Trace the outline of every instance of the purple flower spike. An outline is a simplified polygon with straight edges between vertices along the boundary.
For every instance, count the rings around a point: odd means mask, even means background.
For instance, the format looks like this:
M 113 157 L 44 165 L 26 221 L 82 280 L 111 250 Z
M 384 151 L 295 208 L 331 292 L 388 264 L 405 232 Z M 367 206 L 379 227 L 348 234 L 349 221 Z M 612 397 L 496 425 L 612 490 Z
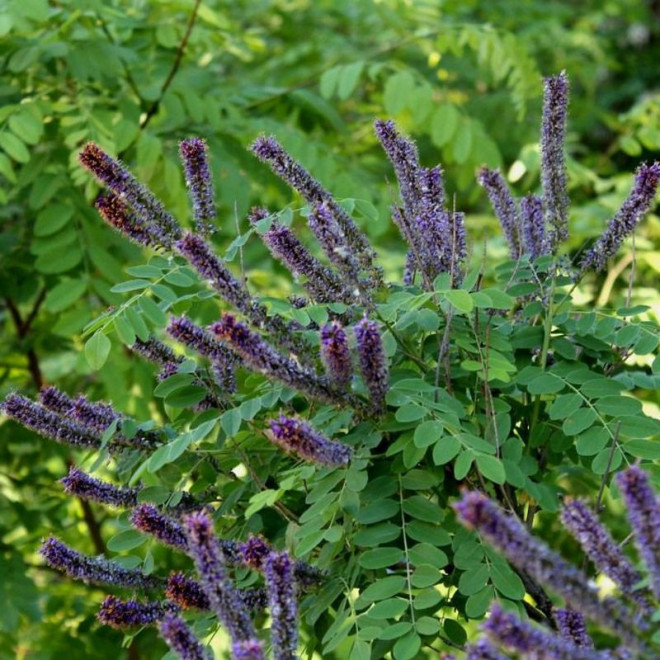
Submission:
M 355 252 L 359 262 L 364 269 L 374 270 L 372 264 L 374 253 L 366 237 L 358 228 L 350 217 L 324 188 L 298 163 L 293 159 L 273 137 L 260 136 L 252 145 L 252 151 L 259 159 L 268 164 L 275 173 L 293 188 L 309 203 L 314 205 L 325 204 L 344 235 L 347 250 L 351 252 Z
M 197 638 L 189 627 L 182 618 L 173 613 L 166 613 L 164 616 L 160 625 L 160 634 L 171 649 L 178 655 L 181 660 L 211 660 L 211 656 Z
M 237 321 L 233 315 L 225 314 L 220 320 L 211 326 L 211 330 L 223 341 L 254 370 L 276 379 L 293 388 L 305 393 L 311 397 L 333 403 L 345 404 L 347 400 L 343 394 L 334 389 L 324 377 L 317 376 L 312 370 L 300 366 L 297 362 L 282 355 L 244 324 Z
M 579 647 L 567 640 L 522 621 L 513 614 L 503 611 L 498 604 L 494 604 L 489 617 L 483 625 L 483 630 L 487 632 L 490 638 L 502 645 L 521 654 L 525 657 L 533 657 L 541 659 L 578 660 L 597 660 L 603 657 L 602 654 L 591 649 Z
M 173 608 L 157 601 L 141 602 L 134 598 L 124 601 L 111 595 L 105 598 L 97 615 L 100 622 L 115 628 L 125 628 L 149 625 L 162 619 L 168 609 Z
M 326 373 L 334 385 L 342 390 L 346 390 L 350 383 L 353 372 L 347 336 L 341 325 L 336 321 L 321 327 L 321 358 L 326 368 Z
M 268 607 L 268 596 L 266 588 L 251 588 L 238 591 L 239 595 L 245 606 L 250 612 L 257 612 L 262 611 Z
M 163 245 L 169 245 L 180 236 L 181 230 L 172 216 L 166 212 L 161 202 L 145 187 L 118 161 L 113 159 L 97 145 L 90 142 L 84 147 L 79 156 L 80 163 L 93 174 L 98 180 L 109 188 L 120 198 L 125 199 L 139 218 L 139 222 L 150 234 L 157 235 Z
M 121 421 L 122 415 L 115 410 L 111 405 L 101 402 L 90 402 L 81 394 L 74 402 L 73 408 L 70 412 L 75 420 L 99 434 L 101 436 L 112 423 Z
M 252 569 L 258 571 L 262 571 L 264 562 L 271 552 L 271 548 L 261 536 L 252 536 L 245 542 L 239 544 L 239 549 L 241 553 L 243 563 Z
M 660 599 L 660 503 L 649 482 L 647 474 L 637 466 L 631 466 L 617 475 L 617 483 L 626 504 L 628 518 L 633 530 L 637 547 L 648 571 L 651 589 L 656 598 Z
M 252 299 L 244 285 L 234 276 L 223 262 L 213 251 L 210 245 L 200 237 L 188 232 L 176 244 L 177 249 L 204 279 L 209 281 L 222 298 L 242 312 L 249 316 L 252 306 Z
M 206 236 L 212 229 L 211 221 L 216 218 L 216 211 L 214 199 L 213 181 L 210 172 L 208 157 L 208 150 L 206 142 L 199 138 L 191 138 L 180 143 L 179 150 L 184 167 L 185 179 L 192 205 L 197 231 Z
M 130 508 L 137 504 L 138 488 L 119 487 L 109 483 L 92 477 L 76 467 L 71 467 L 68 476 L 61 479 L 60 483 L 64 485 L 65 492 L 72 495 L 104 504 L 120 508 Z
M 568 609 L 555 609 L 554 612 L 557 625 L 560 635 L 565 639 L 580 647 L 589 648 L 593 648 L 593 642 L 587 633 L 585 621 L 581 613 Z
M 223 551 L 215 534 L 211 518 L 206 513 L 200 512 L 187 516 L 184 521 L 189 550 L 201 580 L 202 587 L 209 600 L 211 608 L 229 632 L 234 641 L 255 639 L 255 631 L 247 609 L 238 592 L 231 583 L 226 571 Z
M 100 438 L 89 430 L 74 422 L 53 412 L 23 396 L 16 394 L 9 394 L 2 404 L 2 410 L 5 414 L 29 429 L 43 436 L 74 447 L 89 449 L 97 449 L 100 445 Z
M 480 185 L 485 189 L 502 228 L 509 247 L 511 258 L 515 260 L 520 257 L 521 248 L 519 232 L 520 222 L 515 201 L 507 184 L 499 171 L 484 167 L 479 171 L 477 179 Z
M 162 588 L 162 580 L 153 576 L 148 576 L 137 570 L 124 568 L 113 562 L 103 558 L 93 558 L 77 553 L 55 537 L 51 537 L 42 544 L 40 552 L 50 566 L 64 572 L 71 578 L 96 584 L 108 584 L 133 588 L 150 589 Z
M 656 162 L 651 165 L 642 164 L 637 170 L 632 190 L 620 209 L 610 222 L 606 230 L 582 259 L 580 266 L 583 271 L 589 269 L 600 271 L 605 267 L 607 259 L 615 255 L 626 237 L 633 233 L 636 226 L 648 211 L 654 199 L 660 180 L 660 162 Z
M 297 625 L 297 605 L 294 581 L 294 566 L 288 552 L 277 553 L 273 552 L 267 558 L 265 564 L 265 573 L 270 615 L 272 620 L 271 633 L 274 660 L 295 660 L 298 640 Z
M 362 376 L 371 396 L 371 407 L 373 412 L 379 414 L 385 412 L 385 398 L 389 385 L 389 375 L 387 361 L 377 323 L 365 318 L 354 327 L 354 331 L 357 342 L 357 348 Z
M 467 526 L 476 530 L 517 568 L 527 572 L 540 583 L 549 587 L 562 596 L 571 608 L 581 612 L 613 630 L 629 643 L 638 645 L 639 641 L 630 626 L 630 614 L 620 602 L 612 599 L 599 599 L 597 589 L 583 572 L 573 566 L 549 549 L 547 545 L 531 536 L 526 527 L 516 518 L 507 514 L 498 506 L 481 493 L 465 491 L 460 500 L 453 505 L 461 521 Z
M 277 222 L 273 222 L 269 230 L 261 236 L 271 253 L 287 267 L 295 277 L 303 276 L 307 278 L 307 282 L 303 285 L 317 302 L 340 302 L 345 301 L 342 284 L 335 274 L 328 268 L 322 265 L 307 249 L 288 227 Z
M 544 79 L 544 98 L 541 141 L 541 180 L 543 191 L 544 208 L 549 227 L 553 227 L 552 238 L 553 251 L 559 243 L 568 238 L 568 222 L 569 200 L 567 193 L 567 178 L 565 160 L 565 140 L 569 87 L 567 73 L 563 72 L 558 75 Z
M 578 541 L 587 555 L 593 562 L 598 569 L 612 579 L 621 589 L 623 593 L 634 598 L 635 585 L 641 580 L 641 575 L 637 572 L 596 516 L 584 503 L 578 500 L 572 500 L 564 503 L 561 514 L 561 520 L 564 525 Z
M 159 340 L 153 337 L 149 337 L 145 342 L 137 338 L 135 342 L 129 349 L 153 363 L 163 367 L 172 364 L 178 365 L 184 361 L 184 357 L 175 353 L 171 348 Z
M 495 647 L 486 639 L 478 639 L 475 643 L 467 645 L 466 650 L 465 660 L 507 660 L 507 657 L 499 653 Z
M 55 387 L 51 386 L 44 386 L 40 391 L 39 396 L 40 402 L 43 406 L 60 415 L 70 415 L 75 405 L 75 400 L 59 390 Z
M 95 207 L 104 221 L 113 228 L 138 245 L 148 247 L 159 247 L 163 242 L 160 232 L 152 226 L 143 224 L 122 198 L 112 193 L 108 193 L 99 196 L 95 202 Z
M 150 534 L 162 543 L 171 547 L 186 551 L 188 546 L 185 533 L 182 525 L 175 519 L 160 513 L 156 507 L 152 505 L 143 503 L 136 506 L 130 516 L 130 520 L 134 527 L 143 532 Z
M 529 255 L 532 260 L 547 253 L 547 242 L 542 199 L 535 195 L 531 194 L 522 198 L 520 202 L 521 228 L 522 232 L 523 251 Z
M 252 640 L 238 641 L 232 645 L 232 660 L 263 660 L 265 656 L 264 655 L 263 648 L 260 641 L 256 640 Z
M 294 453 L 304 459 L 321 465 L 336 466 L 346 466 L 351 459 L 352 451 L 350 447 L 341 443 L 331 441 L 300 420 L 289 418 L 282 415 L 277 419 L 269 420 L 269 430 L 266 435 L 275 444 L 290 452 Z
M 191 609 L 210 610 L 210 603 L 200 584 L 182 573 L 171 573 L 167 580 L 167 585 L 165 591 L 167 598 L 179 606 L 184 609 Z

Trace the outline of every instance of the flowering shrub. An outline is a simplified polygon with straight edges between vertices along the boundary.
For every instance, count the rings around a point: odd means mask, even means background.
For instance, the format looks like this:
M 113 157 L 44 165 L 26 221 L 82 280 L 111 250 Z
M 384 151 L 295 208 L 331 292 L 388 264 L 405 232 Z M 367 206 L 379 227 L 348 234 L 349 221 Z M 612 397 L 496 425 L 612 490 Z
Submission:
M 660 178 L 660 164 L 640 165 L 629 196 L 592 248 L 571 260 L 559 251 L 570 230 L 564 151 L 569 83 L 564 74 L 546 80 L 541 142 L 542 190 L 516 201 L 500 172 L 483 168 L 478 174 L 509 244 L 511 260 L 493 268 L 487 261 L 471 270 L 463 214 L 448 203 L 441 167 L 422 167 L 415 145 L 389 121 L 376 121 L 376 134 L 393 166 L 401 195 L 391 215 L 409 249 L 401 282 L 386 282 L 376 252 L 350 214 L 356 200 L 338 201 L 271 137 L 258 137 L 252 151 L 299 194 L 305 205 L 297 209 L 320 248 L 310 249 L 291 211 L 252 210 L 249 231 L 237 237 L 222 258 L 213 247 L 214 197 L 205 143 L 196 138 L 182 142 L 180 152 L 193 210 L 194 227 L 186 230 L 126 168 L 93 143 L 81 150 L 80 161 L 107 189 L 95 202 L 104 220 L 153 254 L 147 264 L 128 269 L 132 278 L 113 289 L 133 295 L 89 324 L 85 355 L 97 369 L 108 357 L 111 331 L 134 352 L 158 366 L 154 420 L 137 422 L 108 405 L 46 387 L 36 402 L 13 392 L 2 403 L 5 414 L 41 435 L 96 455 L 90 468 L 73 467 L 62 481 L 66 493 L 129 512 L 118 517 L 117 532 L 106 544 L 114 558 L 84 556 L 52 535 L 40 551 L 47 564 L 71 577 L 118 590 L 102 602 L 99 621 L 117 628 L 156 625 L 169 648 L 183 658 L 205 658 L 226 639 L 232 657 L 288 659 L 317 652 L 324 658 L 415 658 L 462 648 L 472 658 L 504 657 L 496 647 L 536 657 L 650 657 L 660 645 L 653 626 L 660 589 L 659 505 L 645 472 L 635 463 L 659 458 L 658 420 L 643 413 L 644 391 L 659 388 L 658 328 L 641 304 L 614 310 L 584 308 L 574 299 L 592 271 L 601 271 L 651 206 Z M 256 237 L 294 274 L 296 290 L 288 300 L 260 298 L 231 264 Z M 596 509 L 617 497 L 611 478 L 625 464 L 616 478 L 647 573 L 641 573 L 581 499 L 567 498 L 597 490 Z M 561 509 L 562 524 L 577 539 L 595 568 L 581 571 L 531 534 L 563 534 L 553 515 Z M 475 623 L 490 611 L 483 639 L 474 641 Z M 92 475 L 104 465 L 114 482 Z M 152 539 L 170 550 L 153 550 Z

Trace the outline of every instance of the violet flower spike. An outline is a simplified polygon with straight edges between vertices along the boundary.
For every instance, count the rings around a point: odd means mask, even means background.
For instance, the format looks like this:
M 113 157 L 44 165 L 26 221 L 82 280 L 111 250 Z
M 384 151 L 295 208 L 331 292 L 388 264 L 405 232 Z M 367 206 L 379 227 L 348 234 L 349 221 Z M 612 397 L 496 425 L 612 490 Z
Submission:
M 39 552 L 50 566 L 63 572 L 74 579 L 96 584 L 107 584 L 133 588 L 148 589 L 158 589 L 162 587 L 162 580 L 156 577 L 144 575 L 140 570 L 124 568 L 112 561 L 102 558 L 94 558 L 83 555 L 73 550 L 57 538 L 51 536 L 42 545 Z
M 563 524 L 571 533 L 581 545 L 584 551 L 600 571 L 612 579 L 620 588 L 622 592 L 636 600 L 635 586 L 643 578 L 635 569 L 594 513 L 582 502 L 578 500 L 571 500 L 565 502 L 562 508 L 561 519 Z
M 130 516 L 131 524 L 137 529 L 153 536 L 159 541 L 165 545 L 184 551 L 188 549 L 187 541 L 183 526 L 175 519 L 160 513 L 156 507 L 150 504 L 142 503 L 135 507 Z
M 82 165 L 92 173 L 97 179 L 130 205 L 139 218 L 140 223 L 152 233 L 157 234 L 162 244 L 168 246 L 181 235 L 180 228 L 172 216 L 166 212 L 161 202 L 144 186 L 118 161 L 112 158 L 94 143 L 90 142 L 83 149 L 78 156 Z
M 521 245 L 519 228 L 521 224 L 516 203 L 506 182 L 498 169 L 492 170 L 484 166 L 479 172 L 477 178 L 478 182 L 486 191 L 496 215 L 503 230 L 508 245 L 511 259 L 516 260 L 521 256 Z
M 252 151 L 259 159 L 268 164 L 275 173 L 297 191 L 309 203 L 314 205 L 325 204 L 328 208 L 346 238 L 346 246 L 348 250 L 355 253 L 362 267 L 373 272 L 377 281 L 380 273 L 373 266 L 374 253 L 367 238 L 358 228 L 350 217 L 324 188 L 297 162 L 293 159 L 273 137 L 260 136 L 252 145 Z
M 277 419 L 268 420 L 269 428 L 266 435 L 274 443 L 289 452 L 294 453 L 304 459 L 322 465 L 343 467 L 349 463 L 352 453 L 351 448 L 347 445 L 329 440 L 301 420 L 281 416 Z
M 52 411 L 60 415 L 70 415 L 75 405 L 75 400 L 53 386 L 43 386 L 39 393 L 39 400 L 42 405 Z
M 465 491 L 460 500 L 453 505 L 458 517 L 467 527 L 476 529 L 482 537 L 497 549 L 516 567 L 527 572 L 538 582 L 551 588 L 564 598 L 569 607 L 581 612 L 613 630 L 629 643 L 638 646 L 643 645 L 630 627 L 630 614 L 620 601 L 599 598 L 597 589 L 583 572 L 567 562 L 548 548 L 546 544 L 534 538 L 519 520 L 507 514 L 498 506 L 481 493 Z
M 569 85 L 566 73 L 562 71 L 559 75 L 544 79 L 544 97 L 541 139 L 541 178 L 544 207 L 548 225 L 553 228 L 551 241 L 553 252 L 558 243 L 568 239 L 568 214 L 570 201 L 567 194 L 567 179 L 565 159 L 565 143 Z
M 175 353 L 169 346 L 154 337 L 149 337 L 145 342 L 137 337 L 134 344 L 129 349 L 153 363 L 162 367 L 172 364 L 178 365 L 184 361 L 184 357 Z
M 208 235 L 213 229 L 212 221 L 216 218 L 216 209 L 214 199 L 213 179 L 210 173 L 207 143 L 201 138 L 191 138 L 180 142 L 179 147 L 180 156 L 184 166 L 185 179 L 193 209 L 194 218 L 197 231 L 203 235 Z
M 271 636 L 273 647 L 273 660 L 295 660 L 297 656 L 298 629 L 297 622 L 297 605 L 294 581 L 294 566 L 288 552 L 271 552 L 265 560 L 265 575 L 271 621 Z
M 188 543 L 189 553 L 193 559 L 200 578 L 202 587 L 209 600 L 211 608 L 231 635 L 233 641 L 249 640 L 256 637 L 253 625 L 246 607 L 227 575 L 223 552 L 214 531 L 212 520 L 206 513 L 201 512 L 192 514 L 183 519 Z
M 581 613 L 570 609 L 558 609 L 554 609 L 554 616 L 559 632 L 561 636 L 579 647 L 593 648 L 593 643 L 586 630 L 585 620 Z
M 606 265 L 607 259 L 615 255 L 626 237 L 633 233 L 636 226 L 648 211 L 655 197 L 660 179 L 660 162 L 655 162 L 651 165 L 642 164 L 637 169 L 632 190 L 620 209 L 610 222 L 606 230 L 581 260 L 580 267 L 582 271 L 590 269 L 600 272 Z
M 111 192 L 99 196 L 96 200 L 94 205 L 102 219 L 113 228 L 135 243 L 143 247 L 150 247 L 157 248 L 164 243 L 161 233 L 151 225 L 143 224 L 122 198 Z
M 210 602 L 201 585 L 196 581 L 182 573 L 178 572 L 169 575 L 165 592 L 167 598 L 177 605 L 184 609 L 191 609 L 210 610 Z
M 545 222 L 543 214 L 543 203 L 541 198 L 535 195 L 529 194 L 521 199 L 520 204 L 521 228 L 523 252 L 528 254 L 531 260 L 535 259 L 546 254 L 548 249 Z
M 232 660 L 263 660 L 264 656 L 263 648 L 261 642 L 258 640 L 254 639 L 252 640 L 237 641 L 232 646 Z
M 647 569 L 651 590 L 656 598 L 660 600 L 660 501 L 651 487 L 647 474 L 639 466 L 634 465 L 617 474 L 616 481 L 626 505 L 628 518 L 634 533 L 635 541 L 641 557 Z
M 492 640 L 527 657 L 534 657 L 539 659 L 568 660 L 597 660 L 604 657 L 602 653 L 583 647 L 579 647 L 567 640 L 552 633 L 533 626 L 528 623 L 522 621 L 515 615 L 502 610 L 498 603 L 492 605 L 489 618 L 484 622 L 482 628 Z
M 257 571 L 263 572 L 264 562 L 271 553 L 271 548 L 267 542 L 260 536 L 250 536 L 246 542 L 239 543 L 238 546 L 242 561 L 247 567 Z
M 365 318 L 354 327 L 354 331 L 357 342 L 357 349 L 362 376 L 371 396 L 371 410 L 378 415 L 385 411 L 385 397 L 389 387 L 389 375 L 387 361 L 377 323 Z
M 137 504 L 138 488 L 119 487 L 107 482 L 92 477 L 76 467 L 71 467 L 68 476 L 60 479 L 66 493 L 89 500 L 119 508 L 130 508 Z
M 181 617 L 173 613 L 166 613 L 163 618 L 159 627 L 161 635 L 171 650 L 177 654 L 181 660 L 211 660 L 211 655 L 200 642 L 196 637 L 190 628 Z
M 467 645 L 465 651 L 466 651 L 465 660 L 507 660 L 507 656 L 501 655 L 488 639 L 482 638 L 473 643 Z
M 179 608 L 171 604 L 154 601 L 141 602 L 134 598 L 124 601 L 110 594 L 104 600 L 97 615 L 100 622 L 115 628 L 126 628 L 149 625 L 161 620 L 167 611 L 174 611 Z
M 339 322 L 334 321 L 321 327 L 321 358 L 329 378 L 334 385 L 341 390 L 348 390 L 353 373 L 352 364 L 347 335 Z

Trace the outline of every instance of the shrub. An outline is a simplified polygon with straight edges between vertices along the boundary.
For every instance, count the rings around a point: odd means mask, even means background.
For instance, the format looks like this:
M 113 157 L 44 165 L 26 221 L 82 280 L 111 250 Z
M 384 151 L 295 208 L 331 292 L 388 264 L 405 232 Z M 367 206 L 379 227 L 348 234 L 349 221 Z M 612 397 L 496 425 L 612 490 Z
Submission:
M 184 228 L 123 165 L 90 142 L 79 160 L 108 189 L 95 202 L 104 220 L 153 254 L 147 264 L 127 269 L 131 278 L 113 289 L 132 296 L 88 325 L 85 355 L 96 369 L 108 358 L 111 334 L 158 367 L 153 420 L 137 422 L 108 405 L 46 387 L 37 403 L 13 392 L 3 402 L 4 413 L 38 433 L 96 456 L 87 472 L 76 467 L 62 480 L 66 493 L 131 512 L 117 519 L 117 534 L 107 542 L 114 559 L 84 556 L 52 535 L 40 549 L 47 564 L 77 579 L 119 589 L 101 605 L 100 621 L 120 628 L 156 624 L 169 647 L 183 658 L 205 658 L 218 626 L 229 636 L 233 658 L 295 658 L 299 648 L 331 657 L 404 659 L 460 647 L 471 657 L 499 657 L 493 640 L 513 651 L 555 657 L 612 657 L 658 650 L 651 623 L 658 595 L 657 501 L 641 468 L 629 467 L 618 476 L 650 585 L 579 499 L 563 506 L 562 520 L 595 564 L 592 573 L 576 569 L 529 534 L 533 525 L 541 536 L 564 534 L 554 521 L 563 496 L 596 492 L 596 509 L 602 505 L 613 474 L 624 464 L 658 459 L 658 420 L 645 415 L 640 395 L 659 386 L 658 329 L 643 305 L 612 310 L 581 306 L 576 299 L 589 271 L 602 269 L 650 208 L 660 179 L 660 164 L 640 165 L 630 194 L 593 247 L 571 261 L 559 251 L 569 232 L 564 151 L 569 82 L 563 74 L 546 80 L 541 141 L 542 191 L 515 201 L 501 173 L 484 168 L 477 177 L 490 198 L 510 248 L 511 260 L 493 267 L 486 258 L 472 269 L 462 213 L 447 201 L 441 167 L 422 167 L 414 143 L 400 134 L 392 121 L 376 121 L 376 133 L 394 168 L 401 195 L 391 214 L 409 249 L 401 282 L 386 282 L 375 251 L 349 213 L 359 200 L 337 200 L 271 137 L 258 137 L 251 150 L 298 193 L 303 203 L 279 212 L 253 208 L 250 229 L 237 237 L 222 258 L 213 249 L 213 193 L 204 141 L 195 138 L 182 142 L 180 152 L 194 215 L 194 228 Z M 287 300 L 256 297 L 242 268 L 242 247 L 255 236 L 295 275 L 295 293 Z M 474 621 L 483 618 L 495 598 L 485 629 L 492 640 L 474 641 Z M 304 218 L 320 249 L 306 247 L 296 215 Z M 115 474 L 121 486 L 91 475 L 102 468 Z M 600 576 L 611 577 L 616 594 L 604 596 Z M 492 547 L 460 522 L 476 528 Z M 592 621 L 588 638 L 582 614 Z M 162 341 L 163 328 L 175 345 Z

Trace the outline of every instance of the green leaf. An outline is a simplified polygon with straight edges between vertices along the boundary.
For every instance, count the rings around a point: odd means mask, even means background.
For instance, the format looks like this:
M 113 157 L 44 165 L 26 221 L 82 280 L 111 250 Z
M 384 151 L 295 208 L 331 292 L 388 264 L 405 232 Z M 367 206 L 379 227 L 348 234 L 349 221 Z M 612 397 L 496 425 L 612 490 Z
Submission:
M 491 567 L 490 574 L 491 579 L 494 585 L 499 592 L 506 597 L 515 600 L 521 600 L 525 594 L 525 588 L 523 582 L 517 574 L 505 564 L 494 563 Z
M 122 313 L 115 317 L 113 322 L 115 330 L 120 340 L 127 346 L 132 346 L 136 340 L 136 336 L 129 322 L 128 322 Z
M 52 235 L 69 223 L 74 214 L 74 207 L 64 204 L 56 203 L 50 205 L 38 213 L 36 221 L 34 225 L 34 235 L 38 237 L 43 237 Z
M 597 454 L 593 460 L 591 466 L 592 471 L 597 475 L 602 475 L 606 473 L 606 471 L 613 472 L 617 470 L 623 461 L 623 453 L 618 447 L 611 453 L 611 447 L 606 447 Z M 611 454 L 611 461 L 610 458 L 610 452 Z
M 480 618 L 488 611 L 491 602 L 494 596 L 494 590 L 492 586 L 487 586 L 486 588 L 479 592 L 470 596 L 467 600 L 465 606 L 465 613 L 470 618 Z
M 194 385 L 191 385 L 175 391 L 166 396 L 164 400 L 165 405 L 176 409 L 190 407 L 195 405 L 203 400 L 207 393 L 206 388 Z
M 429 609 L 435 606 L 443 600 L 443 596 L 437 590 L 430 588 L 426 588 L 416 595 L 412 606 L 417 610 Z
M 139 300 L 139 305 L 145 316 L 147 318 L 157 327 L 162 327 L 166 325 L 167 321 L 167 317 L 164 312 L 160 309 L 159 305 L 150 298 L 143 296 Z
M 221 427 L 228 437 L 232 437 L 236 435 L 240 428 L 242 421 L 240 410 L 237 408 L 233 408 L 223 413 L 220 419 Z
M 320 85 L 319 87 L 321 96 L 327 99 L 331 98 L 336 90 L 337 82 L 342 71 L 343 66 L 335 66 L 323 73 L 320 79 Z
M 595 405 L 596 409 L 602 414 L 610 415 L 616 417 L 640 415 L 642 412 L 642 404 L 638 399 L 627 396 L 619 395 L 621 396 L 607 396 L 598 400 Z
M 401 598 L 392 598 L 376 603 L 368 612 L 369 617 L 376 619 L 382 619 L 393 618 L 401 615 L 409 606 L 408 602 Z
M 99 330 L 87 340 L 84 349 L 85 356 L 88 363 L 93 370 L 99 370 L 105 363 L 108 357 L 110 351 L 111 345 L 110 341 L 103 332 Z
M 356 533 L 353 539 L 355 545 L 367 547 L 378 546 L 394 541 L 400 536 L 401 531 L 400 526 L 387 522 L 360 529 L 360 531 Z
M 396 595 L 405 588 L 406 581 L 403 576 L 389 576 L 378 579 L 371 584 L 359 595 L 359 600 L 367 603 L 384 600 Z
M 78 301 L 87 289 L 87 282 L 81 279 L 77 280 L 67 278 L 63 280 L 49 291 L 44 301 L 44 308 L 53 313 L 57 313 L 62 311 Z
M 134 549 L 146 542 L 147 538 L 146 536 L 135 530 L 126 530 L 115 535 L 108 540 L 107 546 L 110 551 L 116 552 L 120 552 Z
M 433 449 L 432 455 L 434 464 L 440 466 L 450 462 L 459 452 L 462 446 L 460 440 L 454 436 L 447 435 L 439 439 Z
M 393 656 L 395 660 L 410 660 L 416 656 L 421 647 L 421 639 L 417 633 L 411 631 L 395 643 L 393 650 Z
M 15 161 L 21 163 L 27 163 L 30 159 L 30 153 L 23 141 L 13 134 L 7 131 L 2 131 L 0 134 L 0 147 Z
M 29 112 L 21 112 L 10 116 L 8 123 L 9 127 L 15 135 L 28 144 L 33 145 L 37 144 L 41 139 L 43 132 L 43 122 Z
M 623 445 L 623 450 L 627 453 L 638 458 L 653 460 L 660 460 L 660 440 L 653 440 L 635 439 L 627 442 Z
M 41 254 L 35 261 L 35 269 L 39 272 L 45 274 L 54 274 L 67 272 L 79 264 L 82 260 L 83 255 L 79 246 L 74 245 L 65 250 L 55 249 Z
M 111 288 L 111 292 L 116 293 L 122 293 L 134 291 L 138 290 L 142 290 L 151 286 L 151 284 L 148 280 L 140 279 L 136 279 L 132 280 L 126 281 L 116 285 Z
M 440 105 L 435 112 L 431 120 L 431 140 L 436 147 L 442 147 L 450 141 L 454 135 L 459 122 L 460 115 L 454 104 L 446 103 Z
M 447 565 L 448 561 L 448 557 L 443 551 L 428 543 L 420 543 L 409 549 L 409 559 L 412 564 L 417 566 L 425 564 L 433 566 L 435 568 L 441 568 Z
M 581 394 L 589 398 L 598 398 L 613 395 L 617 395 L 626 388 L 619 382 L 603 377 L 598 377 L 584 382 L 580 387 Z
M 434 523 L 440 523 L 444 518 L 444 514 L 441 508 L 436 504 L 416 494 L 415 496 L 406 498 L 403 503 L 403 509 L 406 514 L 417 520 Z
M 358 83 L 364 67 L 364 61 L 356 61 L 341 68 L 336 86 L 337 92 L 337 96 L 342 100 L 348 99 L 354 91 Z
M 460 593 L 466 596 L 470 596 L 481 591 L 488 583 L 490 576 L 490 572 L 489 567 L 485 564 L 481 564 L 475 569 L 470 569 L 461 574 L 458 584 L 458 589 Z
M 403 423 L 408 422 L 417 421 L 428 415 L 428 410 L 420 405 L 412 403 L 407 403 L 398 409 L 395 414 L 396 420 Z
M 357 522 L 361 524 L 370 524 L 391 518 L 398 514 L 400 510 L 399 502 L 389 499 L 383 499 L 372 503 L 360 509 L 355 517 Z
M 443 623 L 443 629 L 448 638 L 457 645 L 461 647 L 467 642 L 467 633 L 458 621 L 446 617 Z
M 423 564 L 416 567 L 411 576 L 410 580 L 413 587 L 418 588 L 427 588 L 437 584 L 442 581 L 443 575 L 442 571 L 435 567 L 427 564 Z
M 389 567 L 401 561 L 403 557 L 403 549 L 392 547 L 383 547 L 367 551 L 360 554 L 358 562 L 360 566 L 366 569 L 377 569 Z
M 457 289 L 453 290 L 448 290 L 440 292 L 452 305 L 457 311 L 466 314 L 472 311 L 474 307 L 474 303 L 473 299 L 469 293 L 461 289 Z
M 412 623 L 409 621 L 400 621 L 398 622 L 387 626 L 378 634 L 378 639 L 387 640 L 398 639 L 412 629 Z
M 467 162 L 472 148 L 473 136 L 472 123 L 470 118 L 462 117 L 452 141 L 452 144 L 454 160 L 459 164 L 463 164 Z
M 506 475 L 504 467 L 501 461 L 495 457 L 490 455 L 478 454 L 476 457 L 476 463 L 479 470 L 485 478 L 498 484 L 503 484 L 506 480 Z
M 581 408 L 564 420 L 562 427 L 563 432 L 567 435 L 578 435 L 590 427 L 597 418 L 596 412 L 590 408 Z
M 610 436 L 606 429 L 599 427 L 592 427 L 577 437 L 576 450 L 580 456 L 588 456 L 595 455 L 605 447 L 610 439 Z
M 442 436 L 444 431 L 444 427 L 440 422 L 433 420 L 421 423 L 415 430 L 413 438 L 415 445 L 420 448 L 428 446 L 439 440 Z
M 442 475 L 438 476 L 431 473 L 425 470 L 413 469 L 401 477 L 401 484 L 404 489 L 409 490 L 428 490 L 442 482 Z
M 384 86 L 383 99 L 385 110 L 388 115 L 398 115 L 406 106 L 415 86 L 414 80 L 410 72 L 406 71 L 399 71 L 388 78 Z
M 470 470 L 475 457 L 475 453 L 469 450 L 464 450 L 458 457 L 454 464 L 454 476 L 457 480 L 461 480 L 465 478 Z
M 579 394 L 573 393 L 569 393 L 558 396 L 552 403 L 549 409 L 549 416 L 551 420 L 565 419 L 578 410 L 582 405 L 583 399 Z
M 565 383 L 559 378 L 550 373 L 542 373 L 527 384 L 528 391 L 533 395 L 548 394 L 560 392 L 565 387 Z

